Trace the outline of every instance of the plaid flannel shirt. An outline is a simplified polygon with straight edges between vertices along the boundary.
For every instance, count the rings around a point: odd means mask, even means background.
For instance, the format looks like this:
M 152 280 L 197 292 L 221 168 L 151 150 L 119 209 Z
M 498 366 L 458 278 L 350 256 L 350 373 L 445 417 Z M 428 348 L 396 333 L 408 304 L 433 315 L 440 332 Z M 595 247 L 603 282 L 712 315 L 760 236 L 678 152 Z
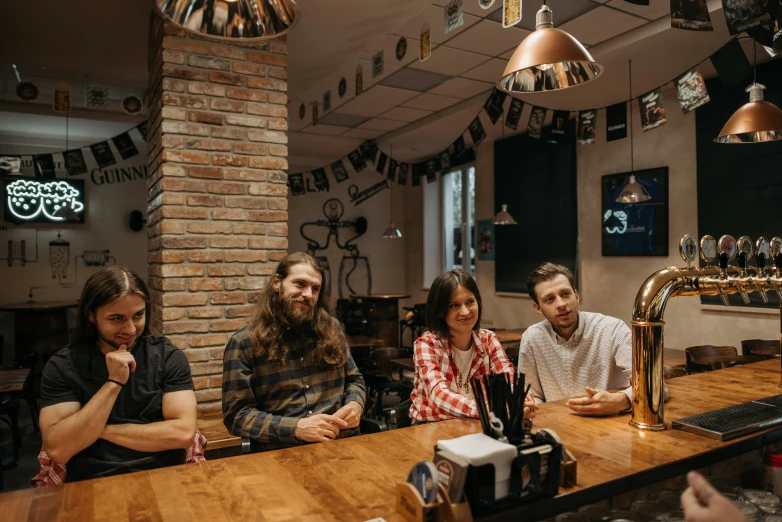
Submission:
M 452 355 L 454 349 L 449 341 L 441 338 L 429 330 L 415 342 L 414 351 L 415 373 L 414 389 L 411 395 L 410 417 L 415 422 L 445 420 L 458 417 L 479 418 L 475 400 L 459 394 L 456 376 L 458 369 Z M 470 379 L 478 375 L 508 373 L 514 376 L 514 367 L 507 357 L 495 334 L 488 330 L 482 329 L 472 334 L 475 350 L 469 373 Z
M 333 414 L 343 406 L 352 401 L 358 402 L 363 408 L 365 400 L 365 386 L 364 381 L 351 355 L 346 340 L 344 349 L 349 354 L 346 364 L 341 367 L 320 367 L 315 363 L 312 350 L 290 347 L 287 360 L 283 362 L 267 362 L 256 357 L 252 338 L 247 328 L 242 328 L 234 334 L 227 344 L 224 354 L 222 405 L 225 426 L 232 435 L 249 438 L 252 442 L 261 444 L 261 449 L 268 450 L 306 443 L 295 438 L 296 423 L 303 417 L 319 414 Z M 358 433 L 358 428 L 340 430 L 340 438 Z
M 52 485 L 64 485 L 67 475 L 66 465 L 60 464 L 52 460 L 48 455 L 42 444 L 38 457 L 40 465 L 39 471 L 37 475 L 31 479 L 31 487 L 46 487 Z M 193 442 L 190 447 L 186 450 L 186 463 L 196 463 L 205 462 L 206 460 L 204 455 L 207 443 L 207 439 L 196 429 Z

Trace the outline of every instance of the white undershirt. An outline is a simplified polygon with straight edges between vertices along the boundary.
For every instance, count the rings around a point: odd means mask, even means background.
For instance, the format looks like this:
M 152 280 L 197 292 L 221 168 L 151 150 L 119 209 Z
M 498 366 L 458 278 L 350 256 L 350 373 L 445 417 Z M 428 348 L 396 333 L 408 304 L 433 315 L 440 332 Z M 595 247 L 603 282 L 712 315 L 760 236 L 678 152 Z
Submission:
M 475 350 L 475 346 L 472 342 L 470 349 L 466 351 L 459 350 L 454 347 L 452 351 L 453 353 L 453 358 L 458 370 L 456 377 L 458 390 L 461 395 L 470 398 L 474 398 L 471 388 L 469 386 L 469 373 L 471 368 Z M 459 381 L 460 375 L 462 384 L 466 384 L 466 391 L 464 387 L 459 387 Z

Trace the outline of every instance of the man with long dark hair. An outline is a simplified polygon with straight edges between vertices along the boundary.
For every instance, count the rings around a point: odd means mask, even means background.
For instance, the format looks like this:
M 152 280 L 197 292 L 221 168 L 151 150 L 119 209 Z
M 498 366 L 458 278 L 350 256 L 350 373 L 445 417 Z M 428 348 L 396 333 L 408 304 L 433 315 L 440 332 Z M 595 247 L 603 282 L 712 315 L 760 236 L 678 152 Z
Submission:
M 193 442 L 196 426 L 196 402 L 189 364 L 184 354 L 164 337 L 150 336 L 148 332 L 149 292 L 143 280 L 126 267 L 108 267 L 97 272 L 88 279 L 81 293 L 75 327 L 69 345 L 56 353 L 44 367 L 41 385 L 42 407 L 40 415 L 40 425 L 45 449 L 52 460 L 67 467 L 67 481 L 73 481 L 156 468 L 185 462 L 185 451 Z
M 324 272 L 320 264 L 314 257 L 299 252 L 288 255 L 279 263 L 271 279 L 260 296 L 255 313 L 248 325 L 235 333 L 227 344 L 224 354 L 222 405 L 225 425 L 233 435 L 250 438 L 254 449 L 267 450 L 310 442 L 323 442 L 354 433 L 362 415 L 365 398 L 364 382 L 351 356 L 343 329 L 330 310 L 327 294 L 322 290 Z

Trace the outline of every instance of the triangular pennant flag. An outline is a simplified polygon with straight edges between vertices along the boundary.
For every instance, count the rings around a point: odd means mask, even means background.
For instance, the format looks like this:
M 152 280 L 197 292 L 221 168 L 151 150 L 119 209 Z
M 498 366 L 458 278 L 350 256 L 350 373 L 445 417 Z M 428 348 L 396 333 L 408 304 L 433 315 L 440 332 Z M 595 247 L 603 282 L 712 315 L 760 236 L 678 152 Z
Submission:
M 54 161 L 52 153 L 32 156 L 35 174 L 37 178 L 55 178 L 56 176 Z
M 98 165 L 100 169 L 116 164 L 116 160 L 112 151 L 111 150 L 108 142 L 105 141 L 95 144 L 89 146 Z
M 421 177 L 425 174 L 426 170 L 426 163 L 417 163 L 413 164 L 412 173 L 412 186 L 420 186 L 421 182 Z
M 407 184 L 408 173 L 410 168 L 410 164 L 406 163 L 401 163 L 399 166 L 399 173 L 397 179 L 398 184 L 403 186 Z
M 523 101 L 512 97 L 511 101 L 506 119 L 505 120 L 505 126 L 506 126 L 514 130 L 517 130 L 524 104 Z
M 126 160 L 139 154 L 139 153 L 133 141 L 130 137 L 128 131 L 112 138 L 112 141 L 123 159 Z
M 300 173 L 296 174 L 292 174 L 288 176 L 288 184 L 290 188 L 291 192 L 293 196 L 301 195 L 306 193 L 306 187 L 305 187 L 303 174 Z
M 366 162 L 364 157 L 360 149 L 356 149 L 347 156 L 353 168 L 357 173 L 362 171 L 366 166 Z
M 340 183 L 350 178 L 346 169 L 342 160 L 340 159 L 330 165 L 332 171 L 337 182 Z
M 458 159 L 466 149 L 464 135 L 462 134 L 455 140 L 449 148 L 451 155 L 452 160 L 454 159 Z
M 376 164 L 376 168 L 377 172 L 383 176 L 388 157 L 386 154 L 381 151 Z
M 147 140 L 148 120 L 145 120 L 137 125 L 136 128 L 141 135 L 143 140 L 146 142 Z
M 478 116 L 477 115 L 470 124 L 468 129 L 474 145 L 476 148 L 480 143 L 486 136 L 486 133 L 482 124 Z
M 361 153 L 365 160 L 370 161 L 374 164 L 375 162 L 377 147 L 372 141 L 364 141 L 360 146 Z
M 428 160 L 425 164 L 425 168 L 427 183 L 434 183 L 437 179 L 437 163 L 435 158 Z
M 439 164 L 438 168 L 443 174 L 447 174 L 450 170 L 452 165 L 452 159 L 451 154 L 449 150 L 445 150 L 440 154 L 438 158 Z
M 316 189 L 319 191 L 329 191 L 330 187 L 330 184 L 326 173 L 325 168 L 320 168 L 312 171 L 312 175 Z
M 627 138 L 627 106 L 626 102 L 622 102 L 610 106 L 606 108 L 606 138 L 609 142 L 615 140 Z
M 492 124 L 495 124 L 503 113 L 503 106 L 507 93 L 496 88 L 495 87 L 483 106 Z
M 398 166 L 398 162 L 392 158 L 390 158 L 389 161 L 389 166 L 388 170 L 387 177 L 390 181 L 394 181 L 396 177 L 396 173 Z
M 85 159 L 81 149 L 74 149 L 63 152 L 64 163 L 68 176 L 73 176 L 83 174 L 88 172 Z

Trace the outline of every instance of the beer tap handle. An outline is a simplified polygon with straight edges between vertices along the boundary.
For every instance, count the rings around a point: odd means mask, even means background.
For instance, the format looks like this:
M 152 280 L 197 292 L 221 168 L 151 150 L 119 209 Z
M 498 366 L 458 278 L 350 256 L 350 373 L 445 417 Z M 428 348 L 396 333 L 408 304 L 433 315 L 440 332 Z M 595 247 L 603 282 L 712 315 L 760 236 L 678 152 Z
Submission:
M 721 279 L 727 279 L 727 270 L 729 258 L 727 253 L 723 252 L 719 254 L 719 264 L 721 272 Z M 719 294 L 724 306 L 729 306 L 729 302 L 728 295 L 724 293 L 721 283 L 718 287 Z
M 732 284 L 728 275 L 728 262 L 735 257 L 737 252 L 737 246 L 736 241 L 731 235 L 723 235 L 718 242 L 720 273 L 720 279 L 725 282 L 719 285 L 718 286 L 720 296 L 725 306 L 729 306 L 728 296 L 724 292 L 723 284 Z
M 738 277 L 746 278 L 747 258 L 747 254 L 742 251 L 738 253 L 737 259 L 740 270 L 740 276 Z M 741 297 L 745 304 L 749 304 L 750 302 L 749 296 L 743 284 L 739 283 L 738 281 L 734 281 L 734 284 L 738 290 Z
M 769 242 L 767 238 L 761 236 L 756 242 L 756 249 L 757 280 L 755 278 L 755 288 L 760 295 L 763 303 L 768 303 L 768 297 L 763 285 L 766 278 L 766 272 L 765 270 L 766 260 L 769 250 Z

